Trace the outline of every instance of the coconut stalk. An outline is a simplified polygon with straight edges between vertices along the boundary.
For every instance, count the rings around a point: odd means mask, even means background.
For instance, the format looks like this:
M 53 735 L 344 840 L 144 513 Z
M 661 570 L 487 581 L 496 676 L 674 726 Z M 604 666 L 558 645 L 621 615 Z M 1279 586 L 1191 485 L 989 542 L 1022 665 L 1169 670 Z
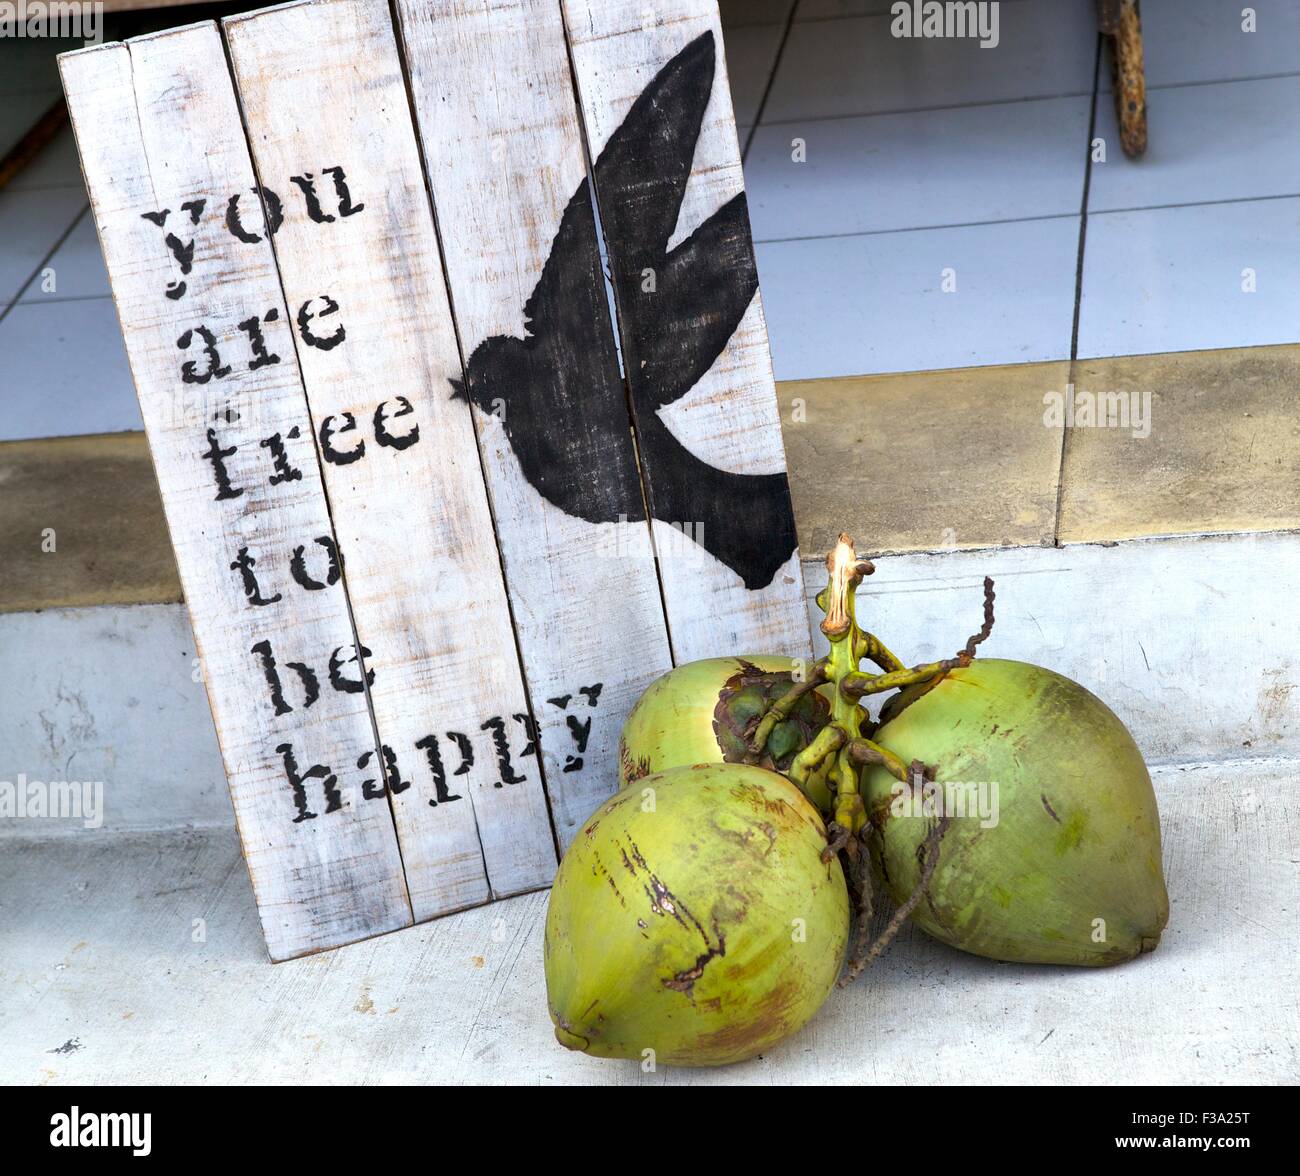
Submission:
M 851 537 L 842 533 L 827 559 L 828 583 L 816 599 L 824 614 L 820 627 L 830 646 L 830 654 L 817 662 L 806 679 L 775 702 L 757 724 L 748 749 L 751 762 L 758 762 L 772 731 L 806 692 L 828 682 L 832 687 L 830 721 L 792 762 L 786 774 L 822 812 L 828 823 L 828 842 L 822 858 L 828 861 L 841 852 L 858 893 L 858 943 L 842 983 L 850 982 L 885 949 L 922 898 L 938 864 L 940 845 L 949 823 L 946 817 L 936 822 L 924 844 L 924 866 L 913 894 L 898 907 L 882 934 L 873 941 L 867 935 L 872 909 L 872 882 L 864 842 L 869 820 L 860 789 L 865 768 L 882 767 L 899 782 L 922 781 L 934 775 L 918 760 L 909 764 L 872 738 L 876 728 L 861 700 L 872 695 L 898 690 L 894 714 L 929 691 L 952 670 L 970 665 L 978 645 L 989 637 L 993 622 L 993 582 L 985 578 L 984 624 L 955 657 L 909 667 L 857 621 L 856 592 L 863 579 L 874 572 L 874 564 L 858 557 Z M 859 666 L 868 661 L 881 672 L 864 672 Z M 876 819 L 889 820 L 887 810 Z

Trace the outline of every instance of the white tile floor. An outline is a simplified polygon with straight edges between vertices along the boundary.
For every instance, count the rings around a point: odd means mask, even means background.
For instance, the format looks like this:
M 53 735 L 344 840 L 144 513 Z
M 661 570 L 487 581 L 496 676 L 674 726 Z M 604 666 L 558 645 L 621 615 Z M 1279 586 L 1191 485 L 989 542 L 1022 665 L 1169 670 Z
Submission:
M 87 210 L 48 259 L 44 268 L 50 272 L 47 280 L 39 279 L 28 284 L 18 299 L 24 303 L 50 303 L 72 299 L 107 298 L 112 294 L 93 219 Z M 34 192 L 29 194 L 50 197 L 51 193 Z
M 1091 102 L 1086 96 L 1007 104 L 993 120 L 984 108 L 970 107 L 761 126 L 752 139 L 746 162 L 754 238 L 757 242 L 1078 214 L 1086 160 L 1078 145 L 1086 140 Z M 797 141 L 805 145 L 806 161 L 794 162 Z
M 0 439 L 28 439 L 47 436 L 141 430 L 143 426 L 114 307 L 110 297 L 42 304 L 18 303 L 0 321 Z
M 971 40 L 895 40 L 886 0 L 799 0 L 746 155 L 747 178 L 777 376 L 786 379 L 1070 357 L 1077 282 L 1079 357 L 1300 341 L 1300 227 L 1292 198 L 1300 195 L 1300 134 L 1291 115 L 1300 103 L 1300 3 L 1271 0 L 1255 5 L 1255 32 L 1243 30 L 1242 6 L 1225 0 L 1143 0 L 1151 132 L 1147 157 L 1129 162 L 1119 149 L 1106 54 L 1097 71 L 1093 0 L 1009 0 L 1000 7 L 1000 45 L 984 50 Z M 1107 157 L 1088 166 L 1090 116 Z M 945 268 L 957 272 L 957 292 L 944 293 L 939 276 Z M 1085 185 L 1089 186 L 1086 233 L 1078 240 Z M 1247 268 L 1256 271 L 1255 293 L 1241 290 Z M 791 161 L 796 139 L 805 145 L 806 163 Z M 784 28 L 787 16 L 778 10 L 767 17 Z
M 1080 356 L 1089 357 L 1273 344 L 1300 340 L 1300 292 L 1296 289 L 1300 265 L 1300 197 L 1101 213 L 1089 218 L 1078 348 Z M 1247 290 L 1249 270 L 1254 270 L 1254 291 Z
M 1300 134 L 1293 113 L 1300 104 L 1300 1 L 1257 0 L 1255 32 L 1243 31 L 1242 5 L 1226 0 L 1143 0 L 1151 130 L 1148 155 L 1134 163 L 1119 152 L 1105 56 L 1098 71 L 1094 0 L 1002 0 L 997 48 L 982 49 L 972 40 L 894 39 L 889 0 L 722 0 L 728 57 L 777 376 L 783 379 L 925 369 L 1105 355 L 1300 341 Z M 71 140 L 66 132 L 0 196 L 0 439 L 140 427 Z M 57 95 L 49 44 L 0 40 L 0 150 L 5 150 Z M 1093 119 L 1107 159 L 1088 164 L 1089 122 Z M 39 275 L 51 266 L 56 288 L 43 290 Z M 791 160 L 795 139 L 804 142 L 806 163 Z M 1255 270 L 1256 290 L 1242 290 L 1246 270 Z M 953 271 L 957 289 L 945 291 L 944 271 Z M 1084 189 L 1089 193 L 1080 255 Z
M 1221 81 L 1293 73 L 1297 68 L 1300 39 L 1300 5 L 1293 0 L 1255 0 L 1249 5 L 1256 17 L 1255 33 L 1243 30 L 1243 4 L 1231 0 L 1142 0 L 1145 47 L 1144 56 L 1148 85 L 1161 86 L 1198 82 Z M 1109 71 L 1102 78 L 1103 88 L 1110 89 Z
M 51 189 L 6 189 L 0 192 L 0 309 L 17 300 L 36 273 L 48 265 L 51 250 L 87 208 L 86 196 L 79 188 L 62 187 Z
M 1089 51 L 1095 38 L 1095 10 L 1091 0 L 1053 0 L 1049 3 L 1008 3 L 1000 18 L 1000 40 L 996 48 L 984 48 L 974 39 L 896 39 L 889 34 L 893 20 L 889 13 L 832 20 L 801 20 L 798 11 L 786 43 L 781 68 L 774 78 L 765 119 L 783 122 L 847 115 L 910 110 L 1091 93 L 1094 55 Z
M 1069 354 L 1078 238 L 1077 216 L 959 227 L 758 244 L 757 250 L 777 379 L 816 378 L 852 373 L 919 370 L 1056 359 Z M 944 270 L 951 270 L 952 291 L 944 290 Z

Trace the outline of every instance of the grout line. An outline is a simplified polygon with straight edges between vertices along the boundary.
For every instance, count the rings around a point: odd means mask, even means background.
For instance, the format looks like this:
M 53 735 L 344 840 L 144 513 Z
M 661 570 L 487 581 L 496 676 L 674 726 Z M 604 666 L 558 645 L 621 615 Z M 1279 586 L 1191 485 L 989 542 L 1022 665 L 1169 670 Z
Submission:
M 1203 207 L 1218 205 L 1240 204 L 1300 198 L 1300 192 L 1255 196 L 1233 197 L 1214 200 L 1197 200 L 1157 204 L 1098 209 L 1093 210 L 1091 215 L 1099 216 L 1112 214 Z
M 894 228 L 774 238 L 754 238 L 755 245 L 764 244 L 794 243 L 810 241 L 843 239 L 904 233 L 981 227 L 987 225 L 998 225 L 1028 223 L 1057 219 L 1071 219 L 1079 214 L 1072 210 L 1067 212 L 1042 214 L 1038 216 L 999 218 L 977 221 L 905 226 Z
M 769 120 L 763 126 L 774 127 L 810 123 L 972 109 L 1090 97 L 1094 93 L 1112 93 L 1108 90 L 1091 91 L 1070 91 L 1009 98 L 949 103 L 834 113 Z M 1294 71 L 1243 78 L 1148 85 L 1148 93 L 1215 85 L 1226 85 L 1258 81 L 1300 77 L 1300 71 Z M 846 19 L 839 17 L 828 17 L 823 20 Z
M 33 184 L 11 184 L 4 191 L 18 195 L 27 193 L 85 189 L 84 183 L 76 181 L 65 181 Z
M 1074 383 L 1081 313 L 1092 162 L 1092 146 L 1096 133 L 1098 102 L 1104 37 L 1098 33 L 1095 43 L 1093 92 L 1085 151 L 1085 165 L 1079 216 L 1079 228 L 1069 362 L 1066 391 L 1069 395 Z M 1061 524 L 1064 500 L 1066 467 L 1070 430 L 1063 425 L 1058 470 L 1052 539 L 1053 547 L 1061 547 Z
M 1202 79 L 1146 85 L 1146 93 L 1220 85 L 1226 85 L 1300 77 L 1300 70 L 1292 70 L 1230 78 Z M 1113 82 L 1111 89 L 1102 91 L 1102 93 L 1113 93 Z
M 4 321 L 12 310 L 19 305 L 23 295 L 66 241 L 90 209 L 89 202 L 76 215 L 72 221 L 38 263 L 32 272 L 16 291 L 11 302 L 0 308 L 0 324 Z
M 836 21 L 878 19 L 884 17 L 893 17 L 889 7 L 879 12 L 831 13 L 819 16 L 812 16 L 804 18 L 800 23 L 807 24 L 823 24 Z M 1002 0 L 1006 3 L 1026 2 L 1024 0 Z
M 1240 529 L 1213 528 L 1187 531 L 1168 531 L 1126 535 L 1111 539 L 1069 539 L 1055 549 L 1064 552 L 1087 548 L 1125 550 L 1138 545 L 1163 545 L 1186 541 L 1208 542 L 1250 539 L 1300 537 L 1300 527 L 1279 521 L 1278 525 Z M 928 547 L 885 547 L 866 550 L 861 554 L 870 559 L 886 558 L 895 559 L 920 557 L 929 560 L 955 559 L 960 556 L 982 556 L 1051 549 L 1034 541 L 1005 544 L 989 543 L 952 549 Z M 877 582 L 870 591 L 860 589 L 860 595 L 925 594 L 947 590 L 944 584 L 935 585 L 933 574 L 920 579 L 902 579 Z M 1000 574 L 1003 579 L 1039 575 L 1053 575 L 1072 570 L 1069 566 L 1060 568 L 1003 570 Z M 984 573 L 974 570 L 945 577 L 949 585 L 978 586 Z M 809 566 L 823 563 L 828 552 L 810 546 L 806 552 L 801 547 L 801 561 Z M 919 584 L 923 587 L 898 589 L 896 585 Z
M 1151 776 L 1230 768 L 1238 769 L 1250 767 L 1284 766 L 1295 765 L 1300 771 L 1300 757 L 1293 753 L 1284 752 L 1274 755 L 1236 755 L 1228 754 L 1217 760 L 1202 760 L 1146 759 Z
M 988 108 L 1036 102 L 1060 101 L 1065 99 L 1090 97 L 1091 91 L 1069 91 L 1058 93 L 1032 95 L 1010 98 L 875 110 L 859 111 L 770 120 L 764 125 L 770 127 L 797 125 L 808 123 L 918 114 L 947 111 Z
M 1027 223 L 1077 217 L 1079 213 L 1071 211 L 1060 213 L 1048 213 L 1035 216 L 1000 218 L 967 222 L 957 222 L 906 226 L 894 228 L 772 238 L 754 238 L 755 245 L 790 243 L 824 240 L 833 240 L 914 232 L 924 232 L 951 229 L 977 228 L 982 226 Z M 1168 210 L 1296 199 L 1300 199 L 1300 192 L 1259 196 L 1235 197 L 1218 200 L 1194 201 L 1091 210 L 1089 215 L 1093 217 L 1138 212 Z M 1095 128 L 1089 127 L 1090 140 Z
M 14 302 L 15 307 L 20 304 L 24 307 L 35 307 L 58 304 L 103 301 L 112 301 L 113 295 L 109 292 L 100 294 L 53 296 L 45 296 L 23 300 L 16 298 Z
M 757 131 L 762 121 L 790 36 L 801 0 L 793 0 L 785 24 L 779 45 L 760 100 L 741 151 L 742 170 L 747 158 Z

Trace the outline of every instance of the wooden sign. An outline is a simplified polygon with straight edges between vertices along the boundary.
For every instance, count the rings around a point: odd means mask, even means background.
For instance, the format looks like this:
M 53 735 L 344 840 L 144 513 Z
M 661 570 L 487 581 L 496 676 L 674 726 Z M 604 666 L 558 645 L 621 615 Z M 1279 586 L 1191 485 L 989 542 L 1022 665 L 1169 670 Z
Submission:
M 809 633 L 715 3 L 677 0 L 666 6 L 521 0 L 395 0 L 396 28 L 385 0 L 309 0 L 63 56 L 65 87 L 183 581 L 270 956 L 284 959 L 550 883 L 558 853 L 617 781 L 617 735 L 636 696 L 674 662 L 727 653 L 809 653 Z
M 443 239 L 445 265 L 467 372 L 463 393 L 473 406 L 529 688 L 540 730 L 546 775 L 561 844 L 566 845 L 617 779 L 617 744 L 623 720 L 642 690 L 673 665 L 600 260 L 562 21 L 553 0 L 396 0 L 415 114 Z

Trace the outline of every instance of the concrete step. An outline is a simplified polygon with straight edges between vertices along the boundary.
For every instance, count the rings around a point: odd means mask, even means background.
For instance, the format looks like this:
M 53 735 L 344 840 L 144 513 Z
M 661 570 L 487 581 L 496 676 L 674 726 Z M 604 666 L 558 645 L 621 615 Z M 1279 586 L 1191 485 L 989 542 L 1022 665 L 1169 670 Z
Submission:
M 1043 664 L 1077 680 L 1102 697 L 1129 726 L 1150 764 L 1300 755 L 1300 635 L 1295 604 L 1300 583 L 1300 534 L 1176 537 L 1102 545 L 957 551 L 881 557 L 859 595 L 860 619 L 910 664 L 952 655 L 980 625 L 983 575 L 994 576 L 998 594 L 995 631 L 981 653 Z M 182 605 L 147 605 L 0 614 L 0 679 L 10 684 L 12 702 L 0 710 L 0 780 L 103 782 L 103 830 L 123 830 L 232 824 L 233 817 L 186 615 Z M 52 818 L 0 816 L 0 836 L 81 831 L 82 822 Z M 824 567 L 809 560 L 804 569 L 811 596 L 824 584 Z M 809 599 L 813 626 L 821 615 Z

